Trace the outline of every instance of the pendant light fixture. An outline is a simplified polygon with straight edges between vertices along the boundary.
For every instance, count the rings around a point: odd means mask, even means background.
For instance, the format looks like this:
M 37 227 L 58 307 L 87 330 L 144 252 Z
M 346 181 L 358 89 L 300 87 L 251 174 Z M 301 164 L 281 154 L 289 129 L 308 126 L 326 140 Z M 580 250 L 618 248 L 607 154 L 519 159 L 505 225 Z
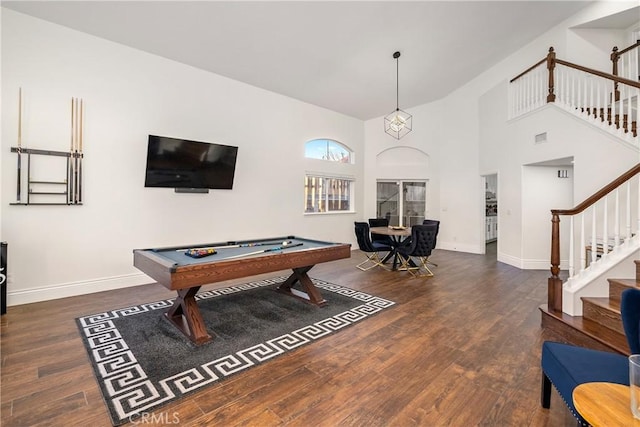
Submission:
M 398 63 L 398 59 L 401 55 L 399 51 L 393 52 L 393 57 L 396 61 L 396 110 L 391 113 L 384 118 L 385 132 L 397 139 L 401 138 L 412 130 L 412 116 L 399 108 L 399 90 L 398 75 L 399 68 Z

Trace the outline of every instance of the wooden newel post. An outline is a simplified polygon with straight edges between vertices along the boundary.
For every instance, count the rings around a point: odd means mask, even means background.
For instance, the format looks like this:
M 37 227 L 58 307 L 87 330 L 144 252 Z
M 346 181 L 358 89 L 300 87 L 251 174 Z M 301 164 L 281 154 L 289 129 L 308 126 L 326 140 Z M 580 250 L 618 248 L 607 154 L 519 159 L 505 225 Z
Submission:
M 548 280 L 548 310 L 562 311 L 562 280 L 558 277 L 560 270 L 560 221 L 559 216 L 556 212 L 552 211 L 552 228 L 551 251 L 551 276 Z
M 611 53 L 610 58 L 612 62 L 612 74 L 616 76 L 618 76 L 618 65 L 619 55 L 617 46 L 614 46 Z M 614 83 L 614 100 L 619 102 L 620 98 L 620 93 L 618 89 L 618 83 L 616 80 Z
M 556 56 L 553 47 L 549 47 L 549 52 L 547 56 L 547 68 L 549 72 L 548 85 L 548 89 L 547 102 L 554 102 L 556 97 L 554 91 L 554 76 L 555 62 Z

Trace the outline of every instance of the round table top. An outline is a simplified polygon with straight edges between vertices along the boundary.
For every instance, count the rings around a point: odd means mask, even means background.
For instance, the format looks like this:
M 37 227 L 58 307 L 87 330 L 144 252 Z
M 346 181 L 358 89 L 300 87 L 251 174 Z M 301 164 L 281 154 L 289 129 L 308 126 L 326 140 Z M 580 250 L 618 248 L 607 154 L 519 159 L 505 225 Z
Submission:
M 595 427 L 600 426 L 612 427 L 619 426 L 623 427 L 634 426 L 640 426 L 640 420 L 634 419 L 630 406 L 630 391 L 629 386 L 611 383 L 602 382 L 582 383 L 573 390 L 573 399 L 576 409 L 585 420 Z
M 411 236 L 411 227 L 394 227 L 390 226 L 384 227 L 371 227 L 370 232 L 374 234 L 379 234 L 393 236 Z

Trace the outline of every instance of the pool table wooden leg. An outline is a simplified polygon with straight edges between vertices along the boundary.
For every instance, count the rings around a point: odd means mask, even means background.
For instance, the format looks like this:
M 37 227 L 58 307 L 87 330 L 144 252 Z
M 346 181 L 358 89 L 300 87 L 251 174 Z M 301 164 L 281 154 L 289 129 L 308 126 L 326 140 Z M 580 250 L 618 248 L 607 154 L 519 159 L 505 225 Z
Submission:
M 293 274 L 284 282 L 276 288 L 277 291 L 303 300 L 309 303 L 320 306 L 326 305 L 327 301 L 322 296 L 309 277 L 307 273 L 314 265 L 300 268 L 293 268 Z M 305 292 L 291 288 L 299 281 Z
M 200 286 L 190 288 L 177 290 L 178 296 L 173 305 L 165 314 L 166 318 L 171 322 L 196 345 L 200 345 L 212 340 L 211 336 L 207 332 L 204 322 L 195 299 L 195 296 L 200 288 Z

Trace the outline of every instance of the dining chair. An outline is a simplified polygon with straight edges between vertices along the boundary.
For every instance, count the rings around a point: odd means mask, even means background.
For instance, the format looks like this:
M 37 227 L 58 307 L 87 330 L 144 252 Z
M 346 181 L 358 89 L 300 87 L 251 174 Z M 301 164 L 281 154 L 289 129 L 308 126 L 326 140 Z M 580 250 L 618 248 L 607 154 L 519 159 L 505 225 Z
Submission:
M 436 235 L 434 241 L 434 249 L 437 245 L 437 237 L 439 230 L 440 221 L 438 220 L 424 219 L 423 221 L 423 225 L 436 224 Z M 439 266 L 437 264 L 432 262 L 433 261 L 428 261 L 428 264 L 432 265 L 435 267 Z
M 552 384 L 580 425 L 587 426 L 590 424 L 577 412 L 573 399 L 573 390 L 580 384 L 591 382 L 606 382 L 626 385 L 630 384 L 628 356 L 606 351 L 591 349 L 564 343 L 545 341 L 542 346 L 541 363 L 542 372 L 541 403 L 542 408 L 550 408 Z M 626 338 L 630 349 L 631 354 L 640 354 L 640 288 L 628 288 L 621 293 L 620 311 Z
M 435 243 L 438 225 L 436 224 L 429 224 L 425 225 L 414 225 L 411 229 L 411 236 L 410 240 L 407 244 L 401 245 L 396 248 L 401 262 L 401 269 L 409 271 L 414 277 L 418 276 L 431 277 L 435 274 L 428 267 L 429 262 L 428 258 L 435 247 Z M 420 264 L 412 264 L 412 257 L 420 259 Z
M 369 224 L 366 222 L 354 222 L 356 236 L 359 248 L 363 252 L 367 255 L 367 259 L 356 266 L 358 268 L 363 271 L 366 271 L 377 266 L 383 267 L 382 261 L 379 255 L 380 252 L 388 252 L 392 251 L 392 246 L 377 242 L 372 242 L 371 237 Z M 368 266 L 367 264 L 372 264 Z
M 371 238 L 372 242 L 378 242 L 389 246 L 393 244 L 391 236 L 372 233 Z M 368 221 L 370 227 L 389 227 L 389 218 L 369 218 Z

